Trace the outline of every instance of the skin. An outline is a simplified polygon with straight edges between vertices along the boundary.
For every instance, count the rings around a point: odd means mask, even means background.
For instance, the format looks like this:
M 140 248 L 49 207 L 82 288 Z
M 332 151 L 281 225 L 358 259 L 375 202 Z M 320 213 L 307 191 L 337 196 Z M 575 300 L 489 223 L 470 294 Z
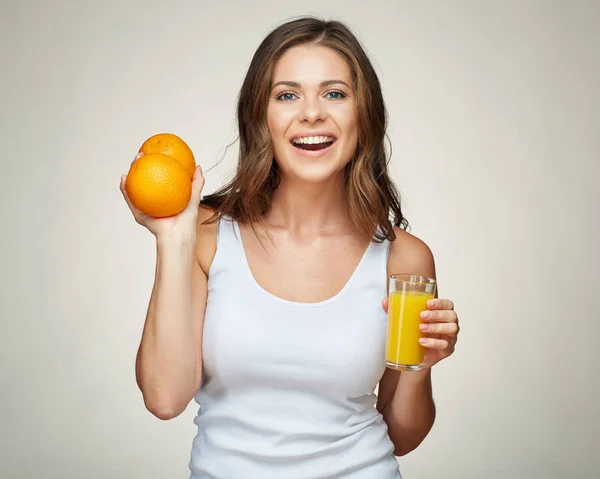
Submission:
M 353 226 L 343 192 L 344 168 L 355 152 L 358 136 L 355 99 L 352 94 L 350 68 L 339 54 L 323 46 L 295 46 L 280 58 L 274 70 L 267 114 L 268 127 L 271 133 L 275 160 L 281 169 L 281 182 L 274 195 L 272 210 L 262 219 L 271 239 L 261 244 L 249 224 L 240 224 L 246 255 L 255 280 L 265 289 L 276 296 L 295 302 L 318 302 L 333 296 L 341 290 L 356 267 L 369 243 Z M 200 384 L 202 374 L 201 347 L 208 274 L 216 249 L 216 224 L 202 225 L 212 212 L 204 207 L 196 208 L 204 180 L 197 168 L 190 207 L 176 217 L 157 220 L 143 216 L 128 201 L 122 178 L 121 189 L 137 221 L 157 236 L 157 272 L 137 362 L 137 378 L 148 409 L 159 418 L 169 419 L 183 412 Z M 422 371 L 402 373 L 387 369 L 380 381 L 377 407 L 387 424 L 396 455 L 406 454 L 418 446 L 432 427 L 435 416 L 430 372 L 433 365 L 452 354 L 458 335 L 458 320 L 451 300 L 435 299 L 428 306 L 428 314 L 423 317 L 424 326 L 430 326 L 425 342 L 425 363 Z M 435 278 L 435 266 L 433 256 L 427 245 L 413 235 L 396 228 L 397 239 L 391 243 L 387 274 L 407 272 Z M 318 131 L 330 131 L 337 139 L 325 156 L 310 159 L 300 154 L 290 143 L 291 136 Z M 387 299 L 382 299 L 382 306 L 387 312 Z M 183 300 L 191 291 L 192 302 Z
M 280 58 L 274 70 L 267 114 L 268 125 L 271 132 L 275 158 L 282 172 L 281 182 L 274 195 L 272 209 L 263 220 L 273 241 L 260 244 L 248 225 L 240 225 L 250 267 L 256 279 L 263 288 L 279 297 L 300 302 L 316 302 L 333 296 L 344 286 L 368 245 L 369 240 L 357 235 L 348 213 L 343 193 L 344 168 L 356 149 L 358 134 L 356 119 L 356 106 L 352 93 L 350 68 L 335 51 L 319 46 L 292 48 Z M 298 134 L 309 134 L 318 130 L 331 132 L 337 139 L 325 157 L 308 158 L 300 154 L 290 143 L 291 137 Z M 322 87 L 323 82 L 333 80 L 339 81 Z M 281 277 L 281 271 L 287 271 L 285 281 Z M 280 82 L 293 82 L 298 86 L 291 86 Z

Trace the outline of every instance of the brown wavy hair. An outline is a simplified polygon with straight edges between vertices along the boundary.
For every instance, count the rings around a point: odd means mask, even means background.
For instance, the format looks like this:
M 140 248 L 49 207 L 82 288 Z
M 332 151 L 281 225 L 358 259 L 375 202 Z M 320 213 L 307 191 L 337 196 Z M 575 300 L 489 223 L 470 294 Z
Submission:
M 407 229 L 408 223 L 401 211 L 400 196 L 387 171 L 388 159 L 384 143 L 387 125 L 387 114 L 378 77 L 365 51 L 356 37 L 346 25 L 338 21 L 326 21 L 312 17 L 303 17 L 282 24 L 267 35 L 254 54 L 238 97 L 237 114 L 240 146 L 237 170 L 232 180 L 216 192 L 204 197 L 200 203 L 216 210 L 210 222 L 224 215 L 240 222 L 247 222 L 254 228 L 271 208 L 273 194 L 280 181 L 280 170 L 273 157 L 272 140 L 267 124 L 267 109 L 274 66 L 283 53 L 297 45 L 316 44 L 331 48 L 343 56 L 351 69 L 358 116 L 358 142 L 356 152 L 346 167 L 345 176 L 345 188 L 351 219 L 359 232 L 379 243 L 385 239 L 395 240 L 394 225 Z

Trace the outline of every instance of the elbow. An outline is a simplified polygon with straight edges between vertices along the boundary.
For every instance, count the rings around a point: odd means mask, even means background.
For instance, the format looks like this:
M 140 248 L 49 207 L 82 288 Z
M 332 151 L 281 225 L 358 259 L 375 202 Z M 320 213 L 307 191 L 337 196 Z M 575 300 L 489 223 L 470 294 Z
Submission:
M 423 440 L 420 441 L 415 443 L 409 444 L 406 443 L 394 444 L 394 453 L 393 451 L 394 456 L 399 457 L 404 456 L 416 449 L 420 444 Z
M 144 403 L 147 410 L 153 415 L 159 419 L 165 421 L 173 419 L 182 414 L 186 407 L 186 405 L 178 404 L 177 402 L 170 400 L 154 398 L 153 399 L 144 397 Z
M 174 407 L 168 404 L 150 405 L 146 403 L 146 407 L 149 412 L 159 419 L 165 421 L 173 419 L 179 416 L 183 411 L 183 409 Z
M 405 430 L 389 437 L 392 441 L 394 448 L 393 454 L 397 457 L 404 456 L 408 454 L 417 448 L 418 448 L 428 435 L 433 426 L 433 417 L 431 422 L 424 427 L 420 428 L 420 430 Z
M 184 412 L 195 394 L 190 391 L 182 391 L 181 389 L 169 387 L 153 387 L 149 385 L 145 385 L 138 381 L 138 385 L 141 392 L 145 408 L 154 416 L 161 420 L 166 421 L 176 418 Z

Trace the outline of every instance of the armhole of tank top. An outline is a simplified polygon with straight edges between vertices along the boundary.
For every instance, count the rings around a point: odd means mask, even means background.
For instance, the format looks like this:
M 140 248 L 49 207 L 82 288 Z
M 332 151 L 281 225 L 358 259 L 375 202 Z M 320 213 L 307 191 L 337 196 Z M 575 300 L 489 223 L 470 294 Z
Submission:
M 388 268 L 389 260 L 391 245 L 391 241 L 385 238 L 385 242 L 384 246 L 385 250 L 385 254 L 383 255 L 384 259 L 383 269 L 385 281 L 384 288 L 387 297 L 389 293 L 389 279 Z
M 388 238 L 384 239 L 381 245 L 380 246 L 383 250 L 382 258 L 384 271 L 385 272 L 386 282 L 387 284 L 387 274 L 389 259 L 391 244 L 391 240 L 390 242 Z
M 208 276 L 210 279 L 211 273 L 214 269 L 217 262 L 219 258 L 219 253 L 221 249 L 220 245 L 222 234 L 221 230 L 222 226 L 223 217 L 219 216 L 217 223 L 216 235 L 215 246 L 215 252 L 208 271 Z

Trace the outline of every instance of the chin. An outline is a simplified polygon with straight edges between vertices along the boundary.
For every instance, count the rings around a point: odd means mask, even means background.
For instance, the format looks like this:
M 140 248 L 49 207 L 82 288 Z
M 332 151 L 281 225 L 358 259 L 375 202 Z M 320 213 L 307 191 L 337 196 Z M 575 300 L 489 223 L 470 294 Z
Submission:
M 336 168 L 331 164 L 319 163 L 315 163 L 310 165 L 303 164 L 303 165 L 296 164 L 285 167 L 280 166 L 282 177 L 287 178 L 294 181 L 298 181 L 313 184 L 323 184 L 338 178 L 344 174 L 344 164 L 341 168 L 336 165 Z

